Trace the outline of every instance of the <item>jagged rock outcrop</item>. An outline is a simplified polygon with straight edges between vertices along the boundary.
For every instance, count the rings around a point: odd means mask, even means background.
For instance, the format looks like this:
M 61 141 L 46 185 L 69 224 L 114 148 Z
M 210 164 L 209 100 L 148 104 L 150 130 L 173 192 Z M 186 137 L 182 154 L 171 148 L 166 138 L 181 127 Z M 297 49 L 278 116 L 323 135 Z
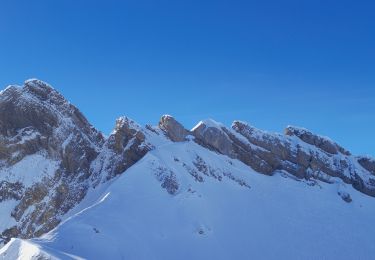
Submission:
M 106 180 L 110 179 L 122 173 L 139 160 L 149 151 L 153 149 L 153 145 L 146 139 L 146 134 L 154 135 L 156 133 L 144 129 L 132 120 L 126 117 L 122 117 L 117 119 L 114 131 L 110 135 L 105 143 L 101 152 L 92 165 L 92 171 L 94 173 L 93 179 L 97 179 L 96 186 L 101 178 L 96 178 L 100 175 L 105 176 Z
M 207 121 L 202 121 L 191 131 L 195 137 L 197 142 L 202 145 L 212 149 L 216 150 L 222 154 L 228 155 L 228 156 L 232 157 L 236 156 L 233 150 L 233 142 L 229 137 L 222 129 L 226 128 L 213 120 L 205 120 Z
M 0 159 L 5 159 L 8 165 L 12 165 L 27 155 L 32 154 L 44 149 L 51 158 L 58 158 L 63 157 L 64 166 L 71 172 L 86 171 L 89 167 L 89 161 L 96 156 L 97 149 L 104 141 L 103 136 L 94 128 L 89 123 L 76 107 L 72 105 L 60 94 L 49 85 L 39 80 L 30 80 L 25 82 L 24 87 L 11 86 L 2 92 L 0 98 L 0 131 L 1 135 L 0 140 Z M 76 161 L 84 155 L 82 160 Z
M 166 134 L 172 141 L 177 142 L 185 141 L 187 136 L 189 135 L 189 131 L 184 128 L 180 123 L 175 120 L 172 116 L 168 115 L 165 115 L 161 117 L 159 124 L 159 128 L 165 132 Z
M 250 144 L 243 136 L 239 136 L 236 132 L 231 129 L 229 129 L 223 125 L 212 120 L 206 120 L 200 122 L 197 126 L 192 129 L 192 133 L 194 136 L 196 142 L 204 146 L 217 151 L 222 154 L 227 155 L 232 158 L 238 159 L 250 166 L 256 171 L 267 175 L 271 175 L 277 169 L 279 162 L 272 154 L 270 151 L 261 148 Z
M 81 202 L 89 191 L 123 173 L 157 146 L 175 142 L 190 142 L 192 138 L 200 145 L 216 152 L 241 161 L 261 174 L 272 175 L 276 172 L 288 173 L 300 180 L 319 180 L 330 183 L 340 180 L 371 196 L 375 196 L 375 160 L 368 157 L 355 157 L 337 143 L 301 128 L 287 127 L 285 134 L 269 133 L 255 128 L 238 120 L 229 128 L 212 120 L 204 120 L 189 132 L 171 116 L 163 116 L 157 127 L 148 126 L 142 127 L 127 117 L 119 118 L 112 133 L 106 138 L 87 121 L 80 111 L 66 100 L 61 94 L 46 83 L 35 79 L 26 81 L 23 87 L 11 86 L 0 92 L 0 205 L 8 205 L 10 220 L 0 226 L 0 239 L 8 240 L 12 237 L 30 238 L 39 236 L 49 231 L 58 225 L 64 215 Z M 198 158 L 190 169 L 185 163 L 174 157 L 199 183 L 204 181 L 199 173 L 212 177 L 220 181 L 224 178 L 229 178 L 246 187 L 244 182 L 233 177 L 230 172 L 215 173 L 215 169 L 207 169 L 203 160 Z M 173 196 L 180 189 L 174 172 L 164 170 L 159 172 L 158 178 L 164 188 Z M 338 194 L 347 202 L 352 201 L 350 195 L 341 190 Z
M 35 79 L 26 81 L 23 87 L 11 86 L 0 93 L 0 151 L 1 169 L 0 179 L 3 184 L 0 188 L 0 193 L 17 193 L 17 196 L 3 197 L 2 201 L 10 198 L 18 201 L 12 212 L 12 216 L 18 224 L 1 231 L 5 237 L 7 233 L 21 237 L 38 236 L 55 227 L 59 221 L 59 217 L 73 207 L 84 197 L 87 186 L 86 180 L 89 174 L 90 163 L 97 156 L 104 139 L 100 132 L 93 128 L 77 108 L 70 104 L 65 98 L 49 85 L 39 80 Z M 29 183 L 24 181 L 29 178 Z
M 368 157 L 358 157 L 358 161 L 361 166 L 370 172 L 374 175 L 375 175 L 375 159 Z
M 272 175 L 277 171 L 284 171 L 301 179 L 316 179 L 327 182 L 331 182 L 333 178 L 339 178 L 346 183 L 352 184 L 354 188 L 362 192 L 371 196 L 375 196 L 375 179 L 370 173 L 371 163 L 364 159 L 360 160 L 362 168 L 356 161 L 346 150 L 337 144 L 325 138 L 313 134 L 307 130 L 290 127 L 286 128 L 286 135 L 265 132 L 239 121 L 235 121 L 230 129 L 212 120 L 207 120 L 199 123 L 191 132 L 195 137 L 196 142 L 220 153 L 239 160 L 250 166 L 258 172 L 268 175 Z
M 322 150 L 328 153 L 332 154 L 336 154 L 339 152 L 350 157 L 351 153 L 336 143 L 325 137 L 324 137 L 314 134 L 306 129 L 292 126 L 288 126 L 285 130 L 285 134 L 291 136 L 295 136 L 302 140 L 304 142 L 313 145 Z
M 131 128 L 129 121 L 121 119 L 117 121 L 116 129 L 110 137 L 106 140 L 101 133 L 93 127 L 76 107 L 71 104 L 59 93 L 48 84 L 36 79 L 25 81 L 24 87 L 11 86 L 0 92 L 0 203 L 12 201 L 15 206 L 10 213 L 14 224 L 5 227 L 0 232 L 2 238 L 18 237 L 27 238 L 38 236 L 47 232 L 56 226 L 60 221 L 62 216 L 79 203 L 85 196 L 89 188 L 96 185 L 100 180 L 108 180 L 121 173 L 141 158 L 150 148 L 144 142 L 145 137 L 141 132 Z M 92 167 L 98 164 L 98 159 L 105 151 L 113 151 L 113 156 L 102 164 L 111 165 L 110 169 L 101 167 Z

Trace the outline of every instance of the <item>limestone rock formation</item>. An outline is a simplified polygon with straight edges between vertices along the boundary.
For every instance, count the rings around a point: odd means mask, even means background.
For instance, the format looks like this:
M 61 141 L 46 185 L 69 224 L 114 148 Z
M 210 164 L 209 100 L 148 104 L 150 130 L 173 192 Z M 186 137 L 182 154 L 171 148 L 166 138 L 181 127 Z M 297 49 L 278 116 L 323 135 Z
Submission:
M 153 135 L 153 132 L 145 130 L 132 120 L 126 117 L 120 117 L 116 122 L 115 129 L 107 139 L 99 155 L 92 164 L 92 172 L 94 172 L 94 180 L 96 180 L 96 186 L 103 176 L 106 181 L 122 173 L 139 160 L 149 151 L 153 148 L 153 145 L 146 140 L 146 133 Z
M 185 141 L 187 136 L 189 135 L 189 131 L 188 131 L 178 122 L 171 116 L 169 115 L 165 115 L 161 117 L 159 124 L 159 128 L 165 132 L 165 133 L 172 141 L 177 142 Z
M 284 171 L 300 179 L 316 179 L 327 182 L 331 182 L 333 178 L 338 178 L 347 183 L 352 184 L 354 188 L 371 196 L 375 196 L 375 178 L 370 174 L 372 165 L 368 160 L 360 159 L 359 164 L 351 154 L 336 143 L 303 129 L 288 127 L 286 131 L 286 135 L 265 132 L 239 121 L 235 121 L 230 129 L 212 120 L 207 120 L 199 123 L 192 131 L 198 143 L 227 156 L 240 160 L 251 167 L 258 172 L 268 175 L 272 175 L 277 171 Z
M 328 153 L 332 154 L 336 154 L 339 152 L 345 155 L 351 155 L 350 152 L 345 149 L 336 143 L 325 137 L 324 137 L 314 134 L 306 129 L 292 126 L 288 126 L 285 130 L 285 134 L 291 136 L 296 136 L 300 139 L 306 143 L 313 145 Z
M 1 228 L 0 233 L 3 238 L 18 237 L 26 238 L 38 236 L 45 233 L 53 228 L 61 221 L 61 217 L 80 202 L 85 196 L 89 188 L 102 180 L 108 180 L 121 173 L 141 158 L 151 148 L 142 142 L 146 141 L 143 133 L 131 127 L 131 122 L 120 118 L 112 135 L 106 140 L 101 133 L 92 126 L 76 107 L 71 104 L 59 93 L 48 84 L 39 80 L 33 79 L 25 82 L 24 87 L 10 86 L 0 93 L 0 202 L 12 202 L 14 205 L 10 214 L 14 220 Z M 100 160 L 105 152 L 108 160 L 100 165 Z M 113 157 L 109 157 L 109 151 L 113 151 Z
M 148 126 L 142 127 L 127 117 L 119 118 L 112 133 L 107 138 L 93 127 L 77 108 L 71 104 L 57 91 L 46 83 L 35 79 L 25 81 L 24 87 L 11 86 L 0 92 L 0 207 L 9 209 L 8 221 L 0 222 L 0 239 L 8 240 L 13 237 L 27 238 L 40 236 L 57 226 L 65 216 L 85 198 L 88 192 L 126 172 L 130 168 L 156 147 L 175 142 L 185 145 L 195 141 L 194 146 L 206 151 L 206 148 L 227 157 L 241 161 L 259 173 L 272 176 L 276 171 L 297 180 L 303 180 L 312 182 L 341 183 L 349 184 L 359 191 L 375 197 L 375 160 L 368 157 L 356 157 L 335 142 L 304 129 L 295 127 L 287 127 L 284 134 L 266 132 L 239 121 L 235 121 L 230 128 L 211 120 L 202 121 L 190 131 L 168 114 L 162 117 L 157 127 Z M 247 183 L 232 176 L 230 170 L 220 170 L 210 167 L 198 155 L 192 167 L 177 158 L 172 159 L 184 169 L 200 183 L 204 182 L 204 176 L 214 177 L 218 182 L 228 178 L 245 187 L 251 187 Z M 162 187 L 173 197 L 182 189 L 177 180 L 175 169 L 164 169 L 161 161 L 156 176 Z M 352 202 L 352 197 L 344 190 L 337 192 L 345 202 Z
M 209 120 L 201 121 L 197 126 L 193 128 L 192 132 L 196 139 L 199 144 L 203 145 L 218 151 L 219 153 L 227 155 L 233 157 L 234 155 L 233 148 L 233 144 L 231 140 L 227 134 L 222 130 L 226 128 L 225 127 L 211 119 Z

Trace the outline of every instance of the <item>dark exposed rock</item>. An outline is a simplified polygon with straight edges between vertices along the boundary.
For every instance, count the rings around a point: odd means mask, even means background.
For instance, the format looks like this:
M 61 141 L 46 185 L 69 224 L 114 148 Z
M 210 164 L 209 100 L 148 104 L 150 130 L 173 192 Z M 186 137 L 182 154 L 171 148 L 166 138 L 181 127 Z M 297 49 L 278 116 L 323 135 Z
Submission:
M 234 122 L 231 130 L 222 125 L 211 120 L 207 120 L 199 123 L 192 131 L 196 142 L 212 150 L 228 156 L 235 159 L 238 159 L 251 167 L 256 171 L 268 175 L 272 175 L 277 171 L 285 171 L 301 179 L 308 179 L 312 178 L 327 181 L 333 181 L 329 178 L 340 178 L 346 183 L 351 184 L 358 190 L 371 196 L 375 196 L 375 189 L 374 180 L 369 177 L 369 173 L 361 170 L 353 163 L 349 152 L 335 143 L 312 133 L 306 130 L 300 131 L 290 127 L 286 135 L 265 132 L 250 126 L 248 124 L 238 121 Z M 369 161 L 361 160 L 364 168 L 371 169 Z M 313 145 L 315 148 L 308 145 Z
M 166 189 L 169 194 L 174 195 L 178 191 L 179 187 L 179 185 L 176 179 L 175 175 L 169 175 L 164 178 L 162 183 L 161 186 L 162 188 Z
M 341 191 L 339 191 L 338 194 L 344 201 L 348 203 L 352 202 L 352 199 L 349 193 Z
M 99 175 L 104 171 L 106 174 L 106 179 L 109 179 L 124 172 L 125 171 L 139 160 L 149 151 L 154 147 L 146 141 L 145 130 L 142 128 L 132 120 L 126 117 L 121 117 L 116 121 L 116 125 L 114 130 L 105 143 L 101 152 L 92 165 L 93 171 L 97 172 L 93 175 Z M 151 130 L 150 132 L 154 134 Z
M 306 143 L 313 145 L 328 153 L 332 154 L 336 154 L 339 152 L 345 155 L 351 155 L 350 152 L 345 149 L 336 143 L 327 138 L 314 134 L 306 129 L 290 126 L 288 126 L 285 130 L 285 134 L 291 136 L 295 136 L 297 137 Z
M 309 172 L 321 172 L 329 176 L 342 179 L 345 183 L 352 184 L 354 188 L 362 192 L 371 196 L 375 196 L 375 186 L 369 176 L 368 172 L 361 171 L 352 161 L 349 154 L 344 148 L 340 148 L 338 145 L 331 141 L 340 153 L 334 154 L 327 152 L 326 146 L 319 145 L 326 141 L 315 141 L 315 146 L 320 149 L 311 148 L 303 143 L 305 142 L 297 141 L 304 139 L 312 142 L 301 135 L 296 140 L 293 136 L 288 135 L 284 136 L 277 134 L 273 134 L 257 130 L 244 123 L 238 122 L 234 122 L 233 129 L 246 138 L 251 143 L 271 152 L 271 156 L 267 158 L 262 157 L 267 161 L 271 158 L 279 160 L 278 170 L 284 170 L 300 178 L 309 178 Z M 309 138 L 322 138 L 304 130 L 303 133 L 308 133 Z
M 7 229 L 3 231 L 3 233 L 1 235 L 2 239 L 4 239 L 6 243 L 10 241 L 11 238 L 17 237 L 21 234 L 20 233 L 19 229 L 15 226 L 12 227 Z
M 92 126 L 77 108 L 72 105 L 59 93 L 48 84 L 39 80 L 27 80 L 23 87 L 11 86 L 0 93 L 0 170 L 9 169 L 27 157 L 38 154 L 41 158 L 56 163 L 56 169 L 47 177 L 41 178 L 30 186 L 24 187 L 22 183 L 2 180 L 7 176 L 0 176 L 0 201 L 13 199 L 19 201 L 11 214 L 18 224 L 7 230 L 0 230 L 3 237 L 8 238 L 15 236 L 26 238 L 38 236 L 47 232 L 52 229 L 60 222 L 60 218 L 82 200 L 90 187 L 100 180 L 107 180 L 123 172 L 142 157 L 151 148 L 144 144 L 145 137 L 142 132 L 132 128 L 130 122 L 118 120 L 114 134 L 107 140 Z M 110 171 L 103 173 L 104 177 L 101 176 L 103 167 L 92 167 L 103 152 L 103 148 L 113 151 L 115 157 L 107 161 L 107 165 L 111 164 Z M 29 174 L 44 176 L 43 169 L 38 170 L 42 172 L 30 172 Z
M 374 175 L 375 175 L 375 159 L 367 157 L 358 157 L 358 161 L 361 166 L 370 172 Z
M 176 176 L 174 172 L 164 167 L 160 166 L 155 171 L 156 176 L 159 181 L 160 183 L 161 181 L 161 187 L 165 189 L 170 195 L 174 195 L 178 192 L 179 188 L 179 184 L 177 180 Z
M 235 159 L 239 159 L 250 166 L 255 170 L 263 174 L 272 175 L 279 165 L 279 161 L 273 156 L 271 152 L 263 149 L 254 149 L 249 143 L 239 139 L 236 133 L 217 123 L 210 120 L 201 122 L 198 126 L 194 128 L 192 132 L 196 142 L 206 147 Z
M 5 181 L 1 181 L 0 184 L 0 202 L 2 201 L 14 199 L 15 200 L 20 200 L 22 196 L 24 187 L 23 187 L 22 183 L 18 182 L 12 183 Z

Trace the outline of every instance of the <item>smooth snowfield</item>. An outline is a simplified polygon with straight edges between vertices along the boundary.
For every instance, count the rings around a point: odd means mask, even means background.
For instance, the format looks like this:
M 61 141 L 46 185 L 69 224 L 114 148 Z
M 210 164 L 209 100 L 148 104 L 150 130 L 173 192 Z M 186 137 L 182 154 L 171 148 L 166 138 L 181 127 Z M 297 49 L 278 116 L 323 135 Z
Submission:
M 0 259 L 17 259 L 25 244 L 32 247 L 29 254 L 23 254 L 21 259 L 33 259 L 35 249 L 57 258 L 68 259 L 145 259 L 335 259 L 373 259 L 375 255 L 374 234 L 375 200 L 341 183 L 331 184 L 298 181 L 282 173 L 269 177 L 255 172 L 241 162 L 216 154 L 190 141 L 164 145 L 148 153 L 145 157 L 117 179 L 102 195 L 100 203 L 70 218 L 41 239 L 26 241 L 16 239 L 0 250 Z M 164 176 L 173 176 L 179 188 L 173 195 L 162 185 Z M 350 194 L 353 201 L 346 204 L 338 194 L 338 190 L 344 190 Z M 204 163 L 205 167 L 200 172 L 195 164 L 197 160 Z M 194 177 L 194 171 L 202 178 Z
M 39 245 L 32 242 L 19 239 L 12 239 L 7 245 L 0 250 L 0 259 L 25 260 L 23 259 L 39 260 L 46 259 L 50 260 L 67 259 L 72 259 L 81 260 L 82 258 L 53 250 L 46 248 L 42 248 Z

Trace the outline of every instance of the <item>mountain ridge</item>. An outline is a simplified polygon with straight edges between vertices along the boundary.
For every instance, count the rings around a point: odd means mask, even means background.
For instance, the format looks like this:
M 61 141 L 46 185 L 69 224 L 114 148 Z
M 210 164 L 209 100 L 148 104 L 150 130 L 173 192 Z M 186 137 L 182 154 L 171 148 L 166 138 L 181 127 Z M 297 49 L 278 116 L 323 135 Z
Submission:
M 41 237 L 57 227 L 85 201 L 89 204 L 102 195 L 96 191 L 103 189 L 145 160 L 151 164 L 146 167 L 155 177 L 161 188 L 173 197 L 185 192 L 192 193 L 186 184 L 194 180 L 194 186 L 212 179 L 219 183 L 228 181 L 244 189 L 252 189 L 252 184 L 243 176 L 247 170 L 249 175 L 255 172 L 270 176 L 281 176 L 313 186 L 333 185 L 338 187 L 337 194 L 344 203 L 352 203 L 354 195 L 348 191 L 350 186 L 364 194 L 375 197 L 375 160 L 369 157 L 353 155 L 334 141 L 299 127 L 287 126 L 284 134 L 266 132 L 251 126 L 245 122 L 234 121 L 230 128 L 211 119 L 201 121 L 189 131 L 174 118 L 169 115 L 162 116 L 157 127 L 148 125 L 143 127 L 127 117 L 117 119 L 112 133 L 107 138 L 90 124 L 83 114 L 50 85 L 37 79 L 26 80 L 23 87 L 11 86 L 0 92 L 0 205 L 6 220 L 0 226 L 0 235 L 6 243 L 12 238 L 30 238 Z M 169 151 L 165 151 L 162 147 L 169 147 L 185 159 L 175 157 L 170 163 Z M 241 167 L 241 171 L 237 173 L 237 167 Z M 93 201 L 88 200 L 93 193 Z M 220 163 L 217 158 L 221 159 L 225 164 Z M 187 174 L 181 178 L 181 173 Z

